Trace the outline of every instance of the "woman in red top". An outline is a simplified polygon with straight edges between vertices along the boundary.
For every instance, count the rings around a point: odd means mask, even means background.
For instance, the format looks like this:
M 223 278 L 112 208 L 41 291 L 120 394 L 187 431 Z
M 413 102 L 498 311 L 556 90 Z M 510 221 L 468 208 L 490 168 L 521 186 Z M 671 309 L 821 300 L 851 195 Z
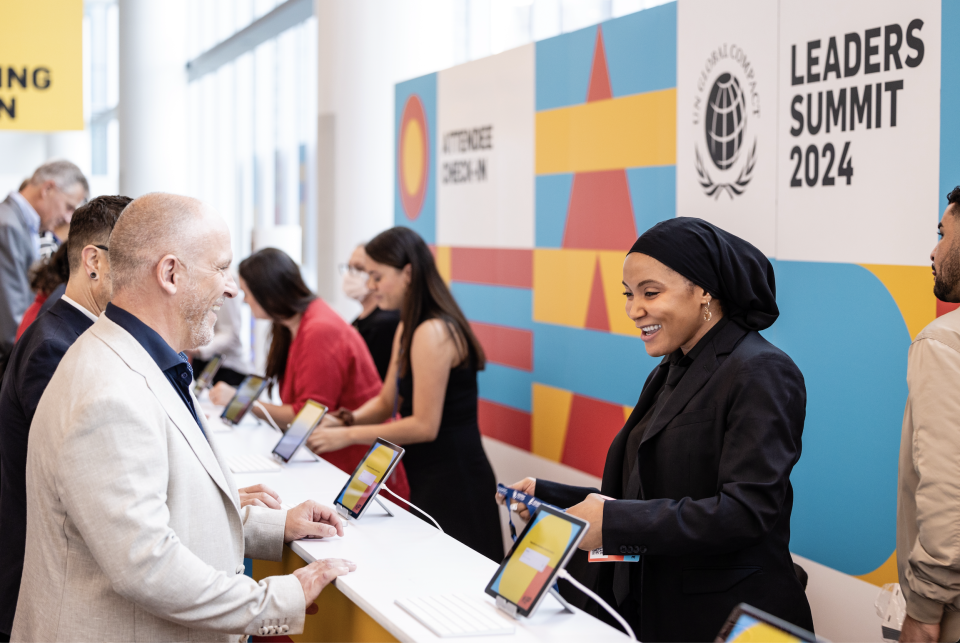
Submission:
M 47 260 L 34 269 L 30 284 L 32 290 L 36 292 L 35 300 L 24 313 L 16 334 L 17 340 L 36 318 L 43 305 L 54 290 L 69 279 L 69 264 L 67 258 L 67 245 L 65 241 L 58 250 Z
M 266 364 L 266 377 L 279 377 L 281 405 L 262 403 L 278 426 L 285 427 L 290 424 L 308 399 L 324 404 L 332 411 L 342 408 L 356 408 L 379 394 L 382 383 L 366 344 L 359 333 L 310 290 L 303 281 L 297 264 L 281 250 L 267 248 L 254 253 L 239 265 L 240 285 L 254 318 L 273 321 L 272 338 Z M 324 453 L 323 458 L 347 473 L 352 473 L 370 447 L 362 445 L 353 445 L 336 451 Z M 390 479 L 390 488 L 404 498 L 409 498 L 409 489 L 404 468 L 401 462 Z M 211 389 L 210 400 L 224 406 L 232 397 L 236 390 L 222 382 Z M 253 413 L 264 419 L 263 411 L 254 406 Z

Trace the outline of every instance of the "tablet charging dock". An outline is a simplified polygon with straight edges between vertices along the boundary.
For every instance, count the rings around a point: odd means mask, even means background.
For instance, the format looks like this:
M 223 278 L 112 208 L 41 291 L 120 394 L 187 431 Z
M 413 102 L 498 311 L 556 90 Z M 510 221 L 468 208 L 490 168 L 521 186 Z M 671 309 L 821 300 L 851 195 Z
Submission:
M 501 596 L 496 596 L 496 607 L 513 618 L 519 620 L 518 610 L 517 606 Z M 565 612 L 574 613 L 572 606 L 562 597 L 558 590 L 554 587 L 547 591 L 561 604 Z
M 384 510 L 389 517 L 395 517 L 394 513 L 382 502 L 379 496 L 379 489 L 378 492 L 372 499 L 374 501 Z M 355 520 L 342 505 L 337 504 L 335 506 L 339 515 L 346 520 Z
M 517 606 L 500 596 L 496 596 L 496 607 L 500 610 L 506 613 L 514 619 L 518 619 L 517 612 Z

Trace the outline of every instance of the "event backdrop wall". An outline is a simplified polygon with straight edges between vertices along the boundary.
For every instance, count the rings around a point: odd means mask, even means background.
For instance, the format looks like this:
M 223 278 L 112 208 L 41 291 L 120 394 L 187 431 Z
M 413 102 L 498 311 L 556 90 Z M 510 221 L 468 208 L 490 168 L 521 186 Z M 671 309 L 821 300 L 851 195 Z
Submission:
M 959 92 L 960 48 L 940 38 L 960 22 L 960 5 L 952 0 L 845 0 L 681 0 L 396 85 L 397 168 L 395 222 L 416 229 L 436 250 L 438 264 L 488 353 L 489 365 L 480 376 L 481 429 L 488 437 L 599 477 L 607 447 L 635 403 L 645 378 L 658 361 L 647 356 L 622 303 L 621 267 L 624 254 L 640 232 L 671 216 L 701 216 L 753 242 L 775 262 L 781 318 L 764 335 L 794 358 L 806 378 L 808 401 L 802 457 L 792 476 L 795 492 L 791 550 L 808 559 L 875 584 L 895 581 L 896 479 L 900 429 L 906 395 L 905 371 L 908 346 L 923 326 L 951 308 L 934 300 L 929 261 L 947 191 L 960 182 L 960 117 L 952 100 Z

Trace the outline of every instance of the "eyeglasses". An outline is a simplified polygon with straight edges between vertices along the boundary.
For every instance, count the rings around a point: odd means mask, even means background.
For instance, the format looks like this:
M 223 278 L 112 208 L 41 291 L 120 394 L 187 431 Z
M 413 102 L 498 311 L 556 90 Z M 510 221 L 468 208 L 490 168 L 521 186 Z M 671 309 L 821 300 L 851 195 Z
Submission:
M 340 275 L 345 276 L 346 274 L 357 275 L 365 274 L 364 270 L 348 264 L 339 264 L 337 268 Z
M 109 249 L 107 246 L 96 244 L 93 246 L 104 251 L 109 251 Z

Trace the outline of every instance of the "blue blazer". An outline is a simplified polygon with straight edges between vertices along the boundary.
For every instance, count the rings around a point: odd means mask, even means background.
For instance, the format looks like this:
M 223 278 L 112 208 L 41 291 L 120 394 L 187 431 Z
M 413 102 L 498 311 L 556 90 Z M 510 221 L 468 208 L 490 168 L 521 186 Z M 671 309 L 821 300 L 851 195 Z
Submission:
M 26 330 L 13 349 L 0 388 L 0 633 L 10 634 L 12 628 L 23 567 L 26 527 L 26 490 L 25 475 L 29 429 L 42 394 L 67 350 L 94 322 L 66 301 L 58 300 L 47 313 L 39 316 Z

